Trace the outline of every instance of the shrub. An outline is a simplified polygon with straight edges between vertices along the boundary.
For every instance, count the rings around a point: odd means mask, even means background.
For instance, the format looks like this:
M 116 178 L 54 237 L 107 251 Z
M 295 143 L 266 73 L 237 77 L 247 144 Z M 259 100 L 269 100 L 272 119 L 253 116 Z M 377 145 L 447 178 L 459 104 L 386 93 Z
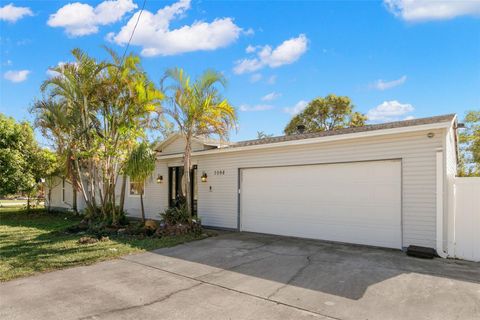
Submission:
M 96 223 L 101 221 L 108 225 L 113 225 L 113 218 L 112 213 L 115 212 L 116 216 L 116 221 L 117 219 L 116 225 L 128 225 L 128 219 L 125 212 L 120 210 L 119 206 L 114 206 L 110 203 L 107 207 L 107 215 L 106 219 L 102 217 L 101 213 L 101 209 L 102 208 L 98 207 L 94 209 L 85 208 L 84 212 L 85 216 L 88 220 Z
M 184 204 L 181 204 L 177 207 L 172 207 L 167 209 L 162 213 L 160 215 L 162 219 L 163 222 L 168 225 L 185 224 L 190 224 L 191 222 L 191 218 L 188 209 L 187 204 L 183 203 Z

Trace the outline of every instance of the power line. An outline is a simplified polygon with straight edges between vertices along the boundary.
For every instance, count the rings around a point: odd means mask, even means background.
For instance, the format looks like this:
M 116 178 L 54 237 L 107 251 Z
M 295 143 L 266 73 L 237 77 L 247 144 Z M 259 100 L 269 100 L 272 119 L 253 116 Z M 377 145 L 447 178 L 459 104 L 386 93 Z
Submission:
M 126 54 L 129 48 L 130 43 L 133 37 L 135 32 L 141 16 L 144 10 L 146 2 L 146 0 L 144 0 L 139 14 L 137 18 L 136 22 L 132 31 L 131 35 L 121 59 L 121 65 L 122 65 Z

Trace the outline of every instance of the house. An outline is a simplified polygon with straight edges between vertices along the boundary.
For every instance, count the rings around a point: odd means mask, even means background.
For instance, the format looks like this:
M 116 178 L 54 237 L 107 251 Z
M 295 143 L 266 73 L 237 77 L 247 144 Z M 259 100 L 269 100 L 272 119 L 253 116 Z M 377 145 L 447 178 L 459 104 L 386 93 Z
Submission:
M 192 209 L 201 219 L 203 225 L 219 228 L 326 240 L 401 249 L 414 245 L 434 248 L 443 256 L 452 236 L 448 191 L 448 180 L 455 177 L 457 161 L 456 115 L 447 115 L 324 132 L 284 136 L 230 143 L 196 138 L 193 143 Z M 159 219 L 158 214 L 173 204 L 182 193 L 183 158 L 184 138 L 177 134 L 157 145 L 157 169 L 145 187 L 145 208 L 148 218 Z M 131 216 L 140 216 L 138 186 L 134 181 L 127 181 L 126 209 Z M 72 187 L 64 183 L 53 189 L 52 207 L 68 207 Z M 79 199 L 79 209 L 83 205 Z

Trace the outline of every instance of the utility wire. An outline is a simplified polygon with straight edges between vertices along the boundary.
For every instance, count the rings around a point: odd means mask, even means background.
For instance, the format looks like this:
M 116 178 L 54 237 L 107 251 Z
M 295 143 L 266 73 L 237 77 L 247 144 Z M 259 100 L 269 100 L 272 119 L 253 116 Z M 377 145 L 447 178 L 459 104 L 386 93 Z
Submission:
M 135 32 L 141 16 L 144 10 L 146 2 L 146 0 L 144 0 L 139 14 L 137 18 L 136 22 L 132 31 L 131 35 L 121 59 L 121 65 L 123 65 L 123 62 L 127 52 L 129 48 L 130 43 L 133 37 Z

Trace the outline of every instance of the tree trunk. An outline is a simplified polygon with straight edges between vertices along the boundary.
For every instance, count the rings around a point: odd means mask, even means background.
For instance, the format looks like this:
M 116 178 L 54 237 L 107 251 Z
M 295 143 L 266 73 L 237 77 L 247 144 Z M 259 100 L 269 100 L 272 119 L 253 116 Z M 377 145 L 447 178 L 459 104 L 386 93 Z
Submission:
M 27 194 L 27 210 L 29 213 L 30 209 L 30 196 L 31 195 Z
M 119 207 L 119 212 L 123 212 L 124 211 L 124 207 L 126 188 L 126 184 L 127 176 L 124 172 L 122 179 L 121 191 Z
M 145 223 L 145 214 L 144 210 L 143 195 L 143 189 L 140 194 L 141 210 L 142 218 L 142 222 Z
M 115 177 L 112 177 L 111 182 L 112 180 L 111 192 L 110 196 L 112 205 L 112 220 L 114 225 L 117 225 L 118 223 L 118 219 L 119 215 L 116 209 L 116 181 Z
M 73 184 L 72 182 L 72 192 L 73 196 L 72 203 L 72 207 L 73 211 L 77 214 L 78 213 L 77 202 L 77 192 L 76 188 Z
M 187 135 L 186 137 L 186 141 L 184 157 L 184 183 L 183 188 L 184 186 L 187 208 L 188 212 L 190 216 L 192 215 L 191 208 L 192 207 L 190 183 L 191 177 L 190 178 L 191 164 L 191 135 Z
M 51 189 L 49 186 L 48 190 L 48 194 L 47 199 L 48 199 L 47 212 L 50 212 L 51 210 Z

